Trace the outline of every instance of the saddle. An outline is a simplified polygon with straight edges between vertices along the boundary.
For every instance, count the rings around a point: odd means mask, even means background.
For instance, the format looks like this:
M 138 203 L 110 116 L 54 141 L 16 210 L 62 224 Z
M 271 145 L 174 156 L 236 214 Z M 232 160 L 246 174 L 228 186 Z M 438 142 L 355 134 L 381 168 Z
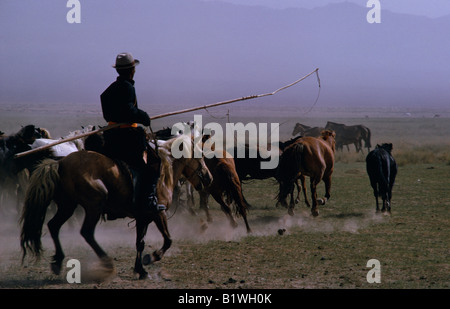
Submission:
M 106 212 L 108 220 L 113 220 L 119 218 L 123 218 L 132 214 L 141 209 L 157 203 L 156 198 L 156 183 L 159 177 L 160 171 L 160 160 L 156 150 L 151 147 L 145 140 L 145 135 L 139 135 L 146 132 L 140 132 L 139 128 L 134 128 L 136 136 L 131 137 L 132 141 L 124 141 L 125 134 L 122 130 L 128 130 L 128 128 L 114 132 L 108 137 L 111 144 L 111 138 L 117 137 L 117 145 L 112 151 L 105 146 L 105 138 L 103 134 L 99 134 L 90 135 L 85 141 L 85 149 L 91 151 L 96 151 L 108 157 L 114 161 L 121 172 L 130 176 L 130 185 L 133 191 L 133 199 L 130 203 L 131 207 L 126 215 L 123 210 L 117 210 L 111 209 Z M 144 145 L 139 141 L 145 141 Z M 131 149 L 126 148 L 129 145 Z

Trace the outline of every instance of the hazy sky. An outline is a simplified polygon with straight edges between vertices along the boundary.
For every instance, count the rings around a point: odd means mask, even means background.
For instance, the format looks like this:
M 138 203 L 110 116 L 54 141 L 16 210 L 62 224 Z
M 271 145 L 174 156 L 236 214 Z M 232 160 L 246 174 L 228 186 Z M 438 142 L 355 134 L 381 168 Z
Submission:
M 404 13 L 408 14 L 421 15 L 434 18 L 450 14 L 450 0 L 380 0 L 382 10 L 388 10 L 399 13 Z M 305 8 L 313 8 L 323 6 L 330 3 L 352 2 L 364 6 L 367 4 L 367 0 L 203 0 L 206 1 L 220 1 L 238 4 L 255 5 L 259 5 L 281 9 L 292 7 Z
M 133 0 L 133 6 L 124 0 L 81 0 L 81 24 L 67 23 L 66 16 L 69 10 L 64 0 L 0 0 L 0 106 L 15 103 L 32 104 L 38 110 L 41 104 L 54 104 L 61 109 L 76 107 L 76 103 L 84 103 L 90 111 L 99 112 L 99 95 L 116 77 L 112 65 L 118 52 L 129 51 L 142 62 L 136 74 L 139 105 L 155 113 L 174 110 L 175 106 L 197 106 L 239 97 L 270 92 L 293 81 L 319 67 L 322 85 L 318 107 L 336 106 L 373 108 L 380 106 L 397 108 L 430 106 L 447 109 L 450 98 L 448 58 L 450 47 L 447 31 L 450 27 L 450 0 L 407 0 L 408 6 L 400 6 L 406 0 L 381 0 L 382 24 L 369 24 L 367 18 L 366 0 L 355 1 L 321 0 L 221 0 Z M 318 89 L 316 79 L 310 78 L 297 86 L 266 99 L 287 106 L 302 106 L 308 109 L 317 96 Z M 431 16 L 446 15 L 440 18 L 427 18 L 406 14 L 413 9 Z M 396 4 L 403 14 L 392 13 L 387 10 Z M 229 2 L 236 4 L 263 4 L 268 7 L 234 5 Z M 306 9 L 281 9 L 300 5 Z

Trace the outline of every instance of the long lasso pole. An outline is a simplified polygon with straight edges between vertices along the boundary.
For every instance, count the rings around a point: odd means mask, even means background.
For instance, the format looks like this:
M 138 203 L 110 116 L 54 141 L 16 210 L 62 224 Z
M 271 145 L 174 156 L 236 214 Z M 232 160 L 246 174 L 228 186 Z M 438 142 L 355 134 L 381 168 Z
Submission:
M 320 88 L 320 81 L 318 77 L 318 72 L 319 68 L 317 68 L 308 74 L 297 80 L 274 91 L 268 93 L 243 97 L 224 101 L 202 106 L 195 107 L 162 114 L 151 117 L 149 118 L 152 120 L 158 119 L 171 116 L 194 111 L 218 106 L 237 102 L 242 101 L 274 95 L 277 93 L 295 85 L 304 80 L 315 73 L 316 73 L 319 83 Z M 68 138 L 63 138 L 59 140 L 49 144 L 30 150 L 16 154 L 13 158 L 18 158 L 47 149 L 60 144 L 78 139 L 92 135 L 104 131 L 109 130 L 125 124 L 123 123 L 116 123 L 118 124 L 109 125 L 105 127 L 85 133 L 75 136 Z
M 315 73 L 318 75 L 318 68 L 301 78 L 272 92 L 263 94 L 248 96 L 234 99 L 215 103 L 207 105 L 191 108 L 181 110 L 167 113 L 151 117 L 151 120 L 175 115 L 194 111 L 218 106 L 237 102 L 242 101 L 274 95 L 279 92 L 293 86 L 298 83 L 304 80 L 310 76 Z

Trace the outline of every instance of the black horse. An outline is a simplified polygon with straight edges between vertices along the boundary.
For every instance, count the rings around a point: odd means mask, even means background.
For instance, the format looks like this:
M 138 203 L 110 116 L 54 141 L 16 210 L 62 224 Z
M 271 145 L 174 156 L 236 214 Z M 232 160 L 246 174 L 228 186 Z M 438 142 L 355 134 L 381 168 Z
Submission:
M 255 179 L 265 179 L 273 177 L 275 178 L 277 174 L 277 168 L 273 169 L 261 169 L 261 162 L 268 161 L 272 158 L 262 158 L 258 149 L 256 158 L 250 157 L 250 148 L 249 144 L 245 144 L 245 156 L 238 156 L 238 148 L 236 145 L 233 149 L 233 156 L 235 163 L 235 168 L 241 182 L 246 180 Z M 284 142 L 280 141 L 278 143 L 278 148 L 280 151 L 280 155 L 287 147 L 295 142 L 303 136 L 299 135 L 289 140 Z
M 22 169 L 28 167 L 29 160 L 25 159 L 15 159 L 14 156 L 15 154 L 26 151 L 31 149 L 30 145 L 34 142 L 36 138 L 41 138 L 39 128 L 37 128 L 33 125 L 27 125 L 15 134 L 10 136 L 6 136 L 2 135 L 0 138 L 0 168 L 2 172 L 0 175 L 4 176 L 12 174 L 15 174 Z
M 383 203 L 382 212 L 386 211 L 391 212 L 391 208 L 390 204 L 392 195 L 392 190 L 395 180 L 398 168 L 396 162 L 391 153 L 393 148 L 392 143 L 383 143 L 385 144 L 375 146 L 377 147 L 369 153 L 366 158 L 366 167 L 376 200 L 376 212 L 380 212 L 378 200 L 378 197 L 381 196 Z
M 3 201 L 7 195 L 17 196 L 19 198 L 24 194 L 25 188 L 20 174 L 24 170 L 28 170 L 30 175 L 35 165 L 41 159 L 48 155 L 45 153 L 40 153 L 22 157 L 20 158 L 15 158 L 16 154 L 26 151 L 31 150 L 31 144 L 38 138 L 42 138 L 40 129 L 32 125 L 28 125 L 21 128 L 17 133 L 8 136 L 2 134 L 0 137 L 0 201 Z M 18 199 L 18 205 L 20 202 Z

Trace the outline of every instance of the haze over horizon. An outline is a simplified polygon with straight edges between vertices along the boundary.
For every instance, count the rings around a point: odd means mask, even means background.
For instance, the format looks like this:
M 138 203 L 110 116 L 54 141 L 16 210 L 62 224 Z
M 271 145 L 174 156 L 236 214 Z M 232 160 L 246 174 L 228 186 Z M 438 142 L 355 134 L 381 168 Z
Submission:
M 380 0 L 380 2 L 382 9 L 396 13 L 424 16 L 432 18 L 442 17 L 450 14 L 450 1 L 446 0 Z M 300 0 L 204 0 L 202 1 L 227 2 L 235 4 L 251 6 L 261 6 L 278 9 L 297 8 L 302 8 L 309 9 L 321 7 L 331 4 L 337 3 L 350 2 L 361 6 L 366 7 L 368 0 L 314 0 L 310 1 Z
M 322 86 L 317 108 L 416 108 L 448 109 L 450 105 L 450 69 L 447 64 L 450 44 L 446 30 L 450 28 L 450 8 L 446 5 L 438 16 L 436 10 L 422 10 L 428 17 L 399 13 L 385 9 L 389 5 L 382 1 L 381 24 L 369 24 L 366 19 L 369 8 L 356 3 L 329 0 L 317 1 L 314 8 L 270 8 L 271 0 L 261 1 L 259 6 L 242 5 L 228 2 L 244 2 L 237 0 L 208 1 L 190 0 L 81 1 L 81 24 L 68 24 L 66 1 L 44 0 L 38 2 L 5 0 L 0 5 L 0 56 L 2 68 L 0 72 L 0 107 L 14 103 L 49 104 L 85 104 L 87 110 L 100 110 L 99 95 L 117 76 L 112 66 L 118 52 L 128 51 L 141 61 L 136 74 L 136 89 L 140 107 L 149 111 L 156 107 L 160 110 L 170 111 L 172 106 L 197 106 L 239 97 L 270 92 L 318 68 Z M 281 108 L 296 105 L 308 108 L 316 98 L 318 89 L 315 77 L 311 78 L 267 100 L 260 108 Z M 294 2 L 286 0 L 282 2 L 286 5 Z

